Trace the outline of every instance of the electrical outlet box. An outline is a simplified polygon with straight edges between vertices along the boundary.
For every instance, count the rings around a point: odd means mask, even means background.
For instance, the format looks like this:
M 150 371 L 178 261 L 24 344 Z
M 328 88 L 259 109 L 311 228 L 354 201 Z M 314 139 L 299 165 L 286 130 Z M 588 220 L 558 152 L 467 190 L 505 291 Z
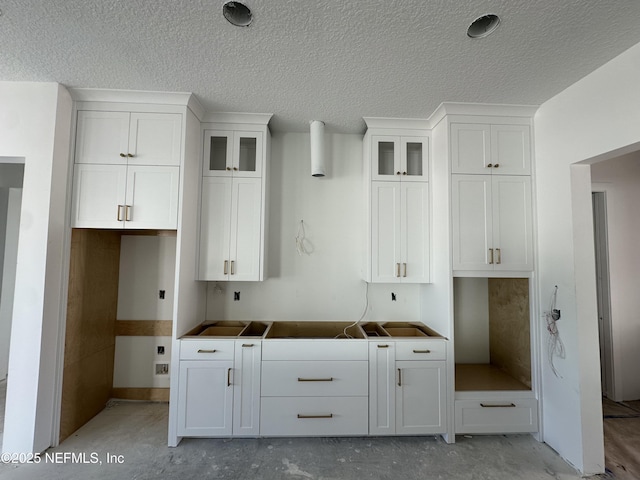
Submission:
M 157 346 L 157 355 L 164 355 L 165 353 L 165 347 L 163 346 Z
M 162 363 L 159 362 L 155 363 L 155 375 L 168 375 L 169 373 L 169 364 L 167 363 Z

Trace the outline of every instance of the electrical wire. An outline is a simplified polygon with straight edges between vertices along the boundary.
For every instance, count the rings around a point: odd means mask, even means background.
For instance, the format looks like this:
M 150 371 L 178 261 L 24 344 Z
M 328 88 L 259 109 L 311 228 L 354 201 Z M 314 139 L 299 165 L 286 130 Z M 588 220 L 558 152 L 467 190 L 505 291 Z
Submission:
M 558 288 L 556 285 L 550 301 L 549 311 L 545 312 L 546 323 L 549 334 L 548 343 L 548 358 L 552 371 L 556 377 L 561 378 L 554 364 L 554 356 L 564 359 L 566 355 L 565 347 L 560 337 L 559 331 L 557 327 L 557 322 L 560 318 L 560 310 L 556 309 L 557 294 Z
M 361 315 L 356 321 L 348 325 L 344 328 L 343 333 L 338 335 L 333 338 L 340 338 L 342 335 L 347 338 L 350 339 L 354 338 L 353 336 L 347 333 L 347 330 L 356 326 L 364 319 L 367 313 L 369 306 L 369 297 L 368 295 L 369 283 L 365 281 L 365 303 L 364 308 Z
M 299 256 L 306 255 L 310 255 L 311 251 L 307 249 L 306 242 L 307 244 L 305 229 L 304 225 L 303 220 L 300 220 L 298 227 L 297 233 L 295 238 L 296 248 Z

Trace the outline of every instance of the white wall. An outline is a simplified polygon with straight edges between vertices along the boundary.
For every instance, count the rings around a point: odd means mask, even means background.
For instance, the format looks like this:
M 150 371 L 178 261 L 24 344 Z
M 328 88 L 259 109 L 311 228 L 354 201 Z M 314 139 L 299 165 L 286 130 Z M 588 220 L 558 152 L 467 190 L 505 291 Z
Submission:
M 558 307 L 563 313 L 558 325 L 566 349 L 566 358 L 554 361 L 561 377 L 555 377 L 546 361 L 542 370 L 544 440 L 584 473 L 603 472 L 604 465 L 597 316 L 589 167 L 573 165 L 582 161 L 609 158 L 638 149 L 640 138 L 640 43 L 542 105 L 535 116 L 535 133 L 538 242 L 539 306 L 541 312 L 546 311 L 554 285 L 558 286 Z M 544 322 L 540 319 L 539 326 L 543 346 L 546 350 L 546 333 Z M 547 358 L 544 349 L 540 358 Z
M 611 327 L 614 361 L 614 380 L 617 400 L 640 400 L 640 377 L 637 372 L 640 361 L 640 297 L 637 293 L 640 270 L 640 218 L 637 213 L 640 208 L 640 153 L 636 152 L 621 157 L 593 164 L 591 168 L 591 178 L 593 183 L 605 187 L 607 206 L 607 222 L 611 299 Z
M 72 102 L 68 93 L 62 86 L 52 83 L 26 83 L 0 82 L 0 156 L 25 157 L 23 193 L 9 365 L 3 446 L 5 452 L 41 452 L 53 443 L 52 424 L 56 391 L 59 384 L 56 374 L 60 320 L 65 228 L 70 132 Z
M 176 256 L 176 236 L 167 236 L 123 235 L 121 239 L 117 320 L 172 320 L 173 314 Z M 115 346 L 113 388 L 169 388 L 170 375 L 155 375 L 155 362 L 171 364 L 171 337 L 159 336 L 117 336 Z M 165 351 L 163 355 L 157 355 L 157 346 L 163 346 Z M 159 299 L 159 290 L 165 290 L 165 299 Z
M 271 152 L 268 278 L 265 282 L 210 283 L 207 296 L 207 319 L 274 320 L 358 320 L 365 306 L 365 284 L 361 274 L 364 225 L 362 146 L 362 135 L 326 135 L 327 177 L 313 178 L 310 172 L 310 143 L 308 133 L 287 133 L 273 135 Z M 420 285 L 384 285 L 370 284 L 369 289 L 369 310 L 366 320 L 420 320 Z M 311 255 L 297 255 L 295 239 L 300 220 L 304 220 L 307 240 L 312 249 Z M 233 301 L 234 291 L 240 291 L 240 301 Z M 396 293 L 396 301 L 391 300 L 391 292 Z
M 8 201 L 9 195 L 9 188 L 22 188 L 24 168 L 24 159 L 20 159 L 8 157 L 1 157 L 0 160 L 0 290 L 1 292 L 3 279 L 1 273 L 3 270 L 6 229 Z
M 454 300 L 455 362 L 463 364 L 475 363 L 486 364 L 490 363 L 490 344 L 488 278 L 454 278 Z

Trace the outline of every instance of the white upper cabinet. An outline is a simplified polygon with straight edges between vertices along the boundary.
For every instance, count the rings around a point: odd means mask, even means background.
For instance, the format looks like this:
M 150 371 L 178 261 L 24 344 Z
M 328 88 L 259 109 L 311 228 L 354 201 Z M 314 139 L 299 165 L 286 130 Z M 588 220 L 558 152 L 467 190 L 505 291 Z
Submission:
M 514 125 L 502 124 L 496 125 L 465 123 L 451 123 L 451 171 L 455 174 L 531 175 L 531 142 L 530 127 L 526 125 Z
M 429 151 L 429 137 L 423 136 L 371 135 L 371 169 L 373 181 L 428 181 Z
M 204 130 L 204 147 L 203 176 L 262 177 L 262 163 L 264 143 L 262 132 L 223 130 Z
M 377 283 L 430 283 L 430 201 L 429 176 L 430 138 L 428 130 L 419 129 L 415 121 L 408 123 L 404 120 L 382 119 L 364 119 L 370 127 L 364 138 L 365 187 L 367 191 L 368 205 L 365 263 L 363 269 L 363 276 L 366 281 Z
M 242 125 L 216 123 L 203 126 L 203 166 L 200 229 L 198 279 L 206 281 L 261 281 L 265 279 L 266 261 L 265 240 L 267 223 L 266 214 L 266 179 L 269 151 L 269 132 L 266 124 Z M 260 121 L 269 121 L 267 116 Z
M 79 228 L 168 229 L 177 229 L 180 168 L 182 152 L 182 115 L 177 113 L 160 113 L 78 110 L 77 117 L 75 159 L 73 190 L 72 227 Z
M 181 115 L 169 113 L 140 113 L 78 110 L 75 163 L 155 165 L 180 165 L 182 142 Z
M 482 271 L 533 271 L 533 238 L 532 229 L 531 178 L 526 176 L 452 175 L 453 266 L 453 270 Z

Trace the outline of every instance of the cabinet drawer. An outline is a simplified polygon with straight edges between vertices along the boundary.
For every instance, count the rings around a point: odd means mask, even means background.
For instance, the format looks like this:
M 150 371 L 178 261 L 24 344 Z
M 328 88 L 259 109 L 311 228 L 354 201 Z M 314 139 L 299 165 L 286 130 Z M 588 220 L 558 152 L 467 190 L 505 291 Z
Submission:
M 263 397 L 261 402 L 260 429 L 260 434 L 264 436 L 319 436 L 368 435 L 368 402 L 366 396 L 357 397 Z
M 302 361 L 296 362 L 274 361 L 265 361 L 262 365 L 262 379 L 261 396 L 315 396 L 319 397 L 368 395 L 368 361 Z
M 396 341 L 396 360 L 446 360 L 446 343 L 442 340 L 423 340 L 421 341 Z
M 507 399 L 505 400 L 455 400 L 455 430 L 456 434 L 465 433 L 515 433 L 534 432 L 538 431 L 537 399 Z
M 349 340 L 345 339 L 329 340 L 324 339 L 312 340 L 288 340 L 268 339 L 263 342 L 262 356 L 263 360 L 368 360 L 368 342 L 361 339 Z
M 217 340 L 193 340 L 189 339 L 180 341 L 180 360 L 233 360 L 234 356 L 234 340 L 223 341 Z

